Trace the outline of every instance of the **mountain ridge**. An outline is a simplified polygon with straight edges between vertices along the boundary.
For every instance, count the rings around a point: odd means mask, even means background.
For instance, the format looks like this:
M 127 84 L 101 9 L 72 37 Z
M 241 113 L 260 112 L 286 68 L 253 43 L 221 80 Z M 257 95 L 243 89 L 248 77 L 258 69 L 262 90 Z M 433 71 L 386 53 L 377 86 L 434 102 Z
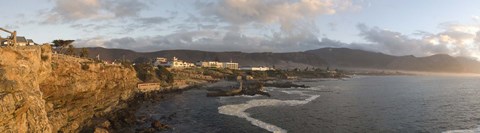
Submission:
M 205 60 L 213 60 L 238 62 L 242 66 L 266 66 L 275 67 L 280 69 L 307 68 L 323 68 L 328 67 L 341 68 L 376 69 L 399 70 L 429 72 L 444 72 L 467 73 L 480 73 L 480 62 L 464 57 L 454 57 L 447 54 L 439 54 L 422 57 L 416 57 L 411 55 L 399 56 L 389 55 L 385 53 L 346 48 L 334 48 L 330 47 L 322 48 L 300 52 L 295 52 L 275 53 L 271 52 L 249 53 L 235 51 L 221 52 L 214 52 L 195 50 L 165 50 L 153 52 L 136 52 L 131 50 L 119 49 L 113 49 L 98 47 L 89 47 L 89 56 L 93 58 L 99 55 L 101 59 L 112 61 L 115 60 L 125 59 L 133 61 L 136 59 L 143 58 L 153 59 L 157 57 L 173 58 L 174 56 L 186 61 L 193 62 Z

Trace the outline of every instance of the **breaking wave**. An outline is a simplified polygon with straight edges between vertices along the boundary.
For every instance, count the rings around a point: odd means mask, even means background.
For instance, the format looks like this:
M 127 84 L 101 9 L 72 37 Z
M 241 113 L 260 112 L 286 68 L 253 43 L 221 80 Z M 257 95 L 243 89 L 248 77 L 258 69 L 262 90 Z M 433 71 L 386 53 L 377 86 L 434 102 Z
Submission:
M 442 132 L 445 133 L 480 133 L 480 127 L 478 127 L 474 129 L 457 130 L 453 130 Z
M 306 104 L 318 98 L 321 95 L 314 95 L 306 94 L 305 91 L 281 91 L 288 94 L 298 94 L 304 96 L 309 96 L 307 99 L 303 100 L 289 100 L 267 99 L 257 99 L 251 100 L 245 103 L 241 104 L 225 105 L 218 108 L 219 112 L 219 113 L 227 115 L 235 116 L 246 119 L 248 121 L 252 124 L 259 127 L 271 132 L 278 133 L 285 133 L 288 131 L 279 127 L 259 120 L 251 117 L 249 113 L 245 112 L 246 110 L 254 107 L 271 106 L 294 106 Z

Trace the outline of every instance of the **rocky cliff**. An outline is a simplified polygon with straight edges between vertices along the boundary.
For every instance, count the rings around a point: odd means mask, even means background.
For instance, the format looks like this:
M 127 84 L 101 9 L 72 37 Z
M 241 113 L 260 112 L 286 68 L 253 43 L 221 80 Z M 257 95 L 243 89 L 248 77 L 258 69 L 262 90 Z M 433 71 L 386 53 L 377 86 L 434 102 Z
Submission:
M 108 65 L 84 59 L 61 55 L 52 54 L 50 46 L 31 46 L 27 47 L 0 47 L 0 132 L 79 132 L 82 125 L 86 125 L 93 116 L 101 116 L 112 111 L 122 108 L 127 105 L 123 101 L 127 100 L 135 93 L 135 86 L 139 81 L 133 68 L 116 65 Z

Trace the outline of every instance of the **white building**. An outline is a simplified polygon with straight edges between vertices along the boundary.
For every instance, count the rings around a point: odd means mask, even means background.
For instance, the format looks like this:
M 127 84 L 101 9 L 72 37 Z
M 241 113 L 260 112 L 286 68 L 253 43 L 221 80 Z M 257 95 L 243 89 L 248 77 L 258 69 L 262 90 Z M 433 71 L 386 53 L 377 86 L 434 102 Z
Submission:
M 219 68 L 230 69 L 234 69 L 234 70 L 238 69 L 238 63 L 230 62 L 225 62 L 209 61 L 200 61 L 195 64 L 198 66 L 208 68 Z
M 263 66 L 257 67 L 248 66 L 246 67 L 241 67 L 240 70 L 251 71 L 263 71 L 276 70 L 273 68 Z
M 153 63 L 154 66 L 160 66 L 158 65 L 162 66 L 166 65 L 168 62 L 167 63 L 167 58 L 159 57 L 157 57 L 155 61 Z
M 239 69 L 239 64 L 238 63 L 228 62 L 223 62 L 223 68 L 231 69 L 235 70 Z
M 190 68 L 195 67 L 195 64 L 183 61 L 178 59 L 179 58 L 173 57 L 172 61 L 165 62 L 163 62 L 167 60 L 163 58 L 157 58 L 157 59 L 154 64 L 154 65 L 158 65 L 166 67 L 175 68 Z
M 17 46 L 25 46 L 34 45 L 38 45 L 31 39 L 27 39 L 26 37 L 20 36 L 18 36 L 16 37 L 17 41 Z M 2 46 L 6 46 L 8 42 L 6 42 L 8 41 L 4 39 L 0 39 L 0 45 Z

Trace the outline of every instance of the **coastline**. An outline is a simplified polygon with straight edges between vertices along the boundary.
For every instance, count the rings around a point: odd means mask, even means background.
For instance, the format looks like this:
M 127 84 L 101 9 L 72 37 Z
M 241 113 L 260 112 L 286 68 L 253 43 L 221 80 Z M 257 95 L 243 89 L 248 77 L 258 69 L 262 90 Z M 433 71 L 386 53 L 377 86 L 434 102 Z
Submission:
M 135 113 L 139 108 L 143 104 L 150 102 L 157 101 L 165 99 L 164 95 L 174 93 L 181 93 L 188 90 L 193 89 L 199 88 L 203 86 L 206 86 L 221 82 L 226 82 L 223 80 L 212 80 L 208 81 L 199 82 L 192 84 L 177 85 L 170 87 L 163 87 L 159 89 L 151 91 L 146 92 L 136 91 L 130 99 L 124 101 L 124 107 L 115 111 L 107 113 L 101 116 L 95 116 L 86 122 L 82 128 L 81 128 L 80 132 L 101 132 L 105 131 L 110 132 L 124 132 L 132 128 L 141 118 L 136 118 Z M 132 132 L 137 132 L 133 130 Z

